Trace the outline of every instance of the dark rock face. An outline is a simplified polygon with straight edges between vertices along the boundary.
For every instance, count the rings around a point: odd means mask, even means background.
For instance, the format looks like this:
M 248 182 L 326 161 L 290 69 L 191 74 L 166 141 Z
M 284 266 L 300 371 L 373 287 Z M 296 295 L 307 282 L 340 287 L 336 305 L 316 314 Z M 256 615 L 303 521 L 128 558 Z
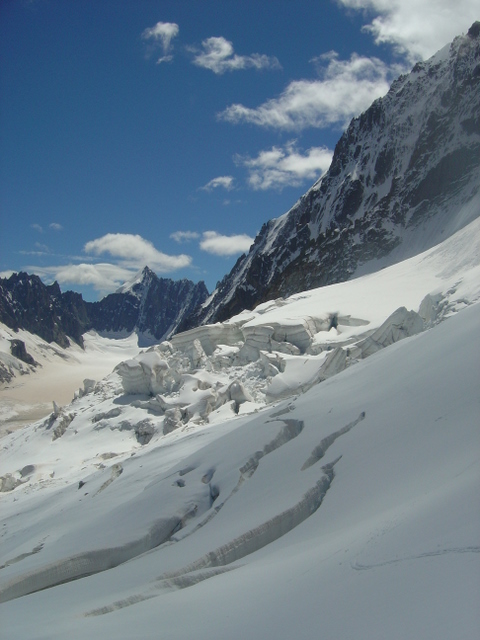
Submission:
M 10 350 L 12 355 L 18 359 L 29 365 L 36 366 L 37 364 L 33 357 L 27 352 L 25 344 L 22 340 L 16 339 L 10 341 Z
M 246 308 L 250 309 L 265 300 L 349 279 L 362 267 L 368 271 L 368 262 L 382 260 L 383 266 L 407 258 L 440 242 L 476 217 L 480 210 L 480 24 L 475 22 L 466 36 L 459 37 L 426 62 L 418 63 L 409 74 L 398 78 L 384 98 L 376 100 L 368 110 L 353 120 L 338 142 L 330 168 L 294 206 L 288 213 L 264 225 L 248 254 L 241 257 L 233 269 L 219 284 L 211 302 L 181 326 L 182 330 L 207 322 L 222 321 Z
M 22 273 L 15 273 L 7 279 L 0 278 L 0 321 L 12 329 L 17 330 L 21 328 L 38 335 L 48 342 L 55 342 L 64 347 L 69 346 L 69 338 L 83 346 L 82 334 L 91 329 L 110 332 L 136 331 L 156 340 L 164 339 L 173 333 L 180 322 L 206 300 L 208 292 L 203 282 L 196 284 L 187 280 L 176 281 L 158 278 L 147 266 L 138 280 L 131 288 L 120 293 L 114 293 L 95 303 L 85 302 L 80 294 L 70 291 L 62 293 L 57 283 L 45 286 L 38 276 Z
M 175 332 L 179 324 L 200 305 L 208 298 L 208 291 L 203 281 L 197 284 L 185 279 L 178 281 L 160 278 L 147 267 L 144 268 L 141 279 L 125 291 L 113 293 L 98 302 L 88 304 L 88 311 L 93 327 L 99 331 L 116 332 L 124 330 L 130 332 L 135 329 L 140 334 L 151 337 L 158 341 L 165 339 Z
M 88 327 L 88 318 L 82 297 L 78 294 L 62 294 L 57 283 L 47 286 L 43 284 L 39 277 L 22 272 L 13 274 L 7 279 L 0 279 L 0 321 L 14 330 L 21 328 L 38 335 L 48 342 L 55 342 L 64 348 L 69 345 L 68 335 L 79 344 L 83 344 L 82 335 Z

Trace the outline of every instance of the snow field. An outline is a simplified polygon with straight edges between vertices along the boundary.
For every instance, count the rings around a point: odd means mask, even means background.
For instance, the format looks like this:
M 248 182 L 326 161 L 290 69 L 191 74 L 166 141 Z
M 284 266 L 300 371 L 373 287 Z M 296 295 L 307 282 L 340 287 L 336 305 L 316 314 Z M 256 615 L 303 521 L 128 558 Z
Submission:
M 15 477 L 21 484 L 0 494 L 3 521 L 0 533 L 0 613 L 4 638 L 118 637 L 167 638 L 311 638 L 313 634 L 348 639 L 477 638 L 479 627 L 480 514 L 476 508 L 480 475 L 479 382 L 479 223 L 475 223 L 432 251 L 370 276 L 263 305 L 220 326 L 200 328 L 138 355 L 53 416 L 1 439 L 0 475 Z M 346 368 L 333 370 L 330 378 L 320 373 L 328 358 L 342 351 Z M 74 415 L 59 438 L 52 435 L 65 415 Z M 165 432 L 168 411 L 178 414 Z M 297 335 L 310 337 L 299 346 Z
M 238 427 L 225 433 L 216 426 L 205 444 L 200 433 L 176 444 L 180 449 L 168 468 L 155 475 L 151 463 L 142 473 L 139 459 L 131 458 L 137 487 L 134 502 L 125 499 L 128 469 L 72 521 L 88 496 L 71 506 L 68 534 L 50 551 L 60 556 L 87 543 L 117 539 L 118 509 L 131 515 L 124 522 L 134 534 L 140 513 L 149 514 L 159 502 L 165 515 L 175 501 L 178 508 L 215 480 L 220 493 L 215 502 L 229 495 L 224 507 L 201 528 L 178 540 L 160 546 L 110 570 L 3 604 L 9 631 L 43 637 L 35 629 L 49 630 L 48 637 L 105 633 L 109 637 L 152 637 L 159 631 L 177 639 L 195 630 L 198 637 L 219 637 L 226 632 L 239 639 L 244 633 L 306 638 L 319 626 L 327 636 L 400 638 L 417 630 L 425 636 L 475 638 L 478 619 L 475 594 L 479 565 L 478 512 L 473 509 L 479 478 L 478 400 L 475 391 L 478 378 L 478 351 L 472 350 L 480 316 L 480 305 L 474 305 L 431 331 L 402 342 L 315 387 L 292 402 L 286 401 L 251 418 L 236 419 Z M 283 515 L 325 474 L 320 467 L 336 461 L 334 478 L 319 508 L 285 534 L 269 514 Z M 270 523 L 271 543 L 249 547 L 251 552 L 225 566 L 232 571 L 197 574 L 201 558 L 223 545 L 252 544 L 257 528 Z M 301 418 L 305 426 L 276 441 L 282 444 L 262 456 L 256 455 L 278 437 L 283 421 Z M 113 504 L 108 519 L 93 511 L 95 501 L 109 492 Z M 234 492 L 245 463 L 253 456 L 259 464 Z M 312 463 L 311 455 L 331 434 L 336 434 L 322 459 Z M 15 564 L 38 562 L 45 548 Z M 30 540 L 40 538 L 39 523 L 30 525 Z M 55 496 L 55 504 L 62 494 L 79 495 L 76 488 L 68 487 Z M 15 613 L 19 608 L 36 622 L 29 625 Z M 80 520 L 85 526 L 78 536 L 74 530 Z M 158 450 L 145 453 L 146 460 L 160 454 Z

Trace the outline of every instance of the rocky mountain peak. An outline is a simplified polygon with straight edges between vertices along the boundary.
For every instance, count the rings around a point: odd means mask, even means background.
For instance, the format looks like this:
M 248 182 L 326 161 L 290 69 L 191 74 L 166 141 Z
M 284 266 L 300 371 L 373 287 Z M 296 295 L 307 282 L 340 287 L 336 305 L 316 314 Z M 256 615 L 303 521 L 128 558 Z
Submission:
M 141 345 L 167 338 L 187 316 L 206 300 L 208 292 L 203 281 L 196 284 L 186 279 L 178 281 L 159 278 L 149 267 L 145 267 L 136 276 L 113 293 L 96 302 L 85 302 L 80 294 L 70 291 L 62 293 L 58 284 L 45 285 L 38 276 L 25 273 L 15 273 L 7 279 L 0 278 L 0 322 L 15 330 L 22 328 L 38 335 L 48 342 L 56 342 L 63 347 L 68 347 L 70 338 L 82 346 L 82 334 L 91 329 L 112 334 L 138 333 Z
M 148 266 L 146 266 L 137 272 L 131 279 L 127 281 L 118 288 L 114 293 L 130 293 L 136 296 L 141 295 L 141 292 L 148 288 L 150 284 L 157 276 Z

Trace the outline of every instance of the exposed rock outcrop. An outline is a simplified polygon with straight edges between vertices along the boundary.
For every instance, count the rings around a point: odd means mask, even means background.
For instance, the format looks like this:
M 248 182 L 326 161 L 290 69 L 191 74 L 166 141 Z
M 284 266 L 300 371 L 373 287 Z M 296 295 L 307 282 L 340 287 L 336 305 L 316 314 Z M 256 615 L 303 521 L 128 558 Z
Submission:
M 31 355 L 27 352 L 25 344 L 22 340 L 14 339 L 10 341 L 10 350 L 12 355 L 27 364 L 34 366 L 38 364 Z

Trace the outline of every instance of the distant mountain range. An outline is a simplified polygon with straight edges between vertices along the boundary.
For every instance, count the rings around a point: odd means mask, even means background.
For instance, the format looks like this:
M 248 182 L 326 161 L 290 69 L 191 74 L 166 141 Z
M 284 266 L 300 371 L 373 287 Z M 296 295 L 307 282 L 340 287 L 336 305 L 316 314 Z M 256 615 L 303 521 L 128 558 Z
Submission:
M 267 300 L 334 283 L 398 262 L 436 245 L 480 215 L 480 22 L 475 22 L 465 36 L 460 36 L 426 62 L 418 63 L 409 74 L 399 77 L 392 85 L 387 95 L 375 101 L 368 110 L 353 120 L 338 142 L 330 168 L 287 213 L 264 224 L 248 254 L 241 256 L 230 273 L 225 276 L 209 299 L 205 284 L 159 278 L 147 267 L 132 281 L 98 302 L 85 302 L 80 294 L 60 291 L 58 284 L 44 285 L 38 277 L 21 273 L 0 280 L 0 321 L 13 329 L 22 328 L 63 346 L 68 346 L 67 335 L 81 345 L 83 333 L 90 329 L 112 333 L 137 331 L 144 344 L 168 338 L 175 333 L 207 323 L 222 321 L 245 309 L 250 309 Z
M 12 274 L 8 279 L 0 279 L 0 322 L 15 330 L 21 328 L 38 335 L 48 342 L 55 342 L 64 347 L 68 346 L 70 338 L 82 346 L 82 334 L 91 329 L 112 334 L 138 332 L 140 345 L 163 340 L 175 332 L 180 322 L 206 300 L 208 292 L 203 281 L 196 284 L 186 279 L 177 281 L 160 278 L 146 266 L 131 283 L 127 283 L 118 291 L 108 295 L 98 302 L 85 302 L 80 294 L 69 291 L 62 293 L 58 284 L 46 285 L 36 276 L 21 272 Z

